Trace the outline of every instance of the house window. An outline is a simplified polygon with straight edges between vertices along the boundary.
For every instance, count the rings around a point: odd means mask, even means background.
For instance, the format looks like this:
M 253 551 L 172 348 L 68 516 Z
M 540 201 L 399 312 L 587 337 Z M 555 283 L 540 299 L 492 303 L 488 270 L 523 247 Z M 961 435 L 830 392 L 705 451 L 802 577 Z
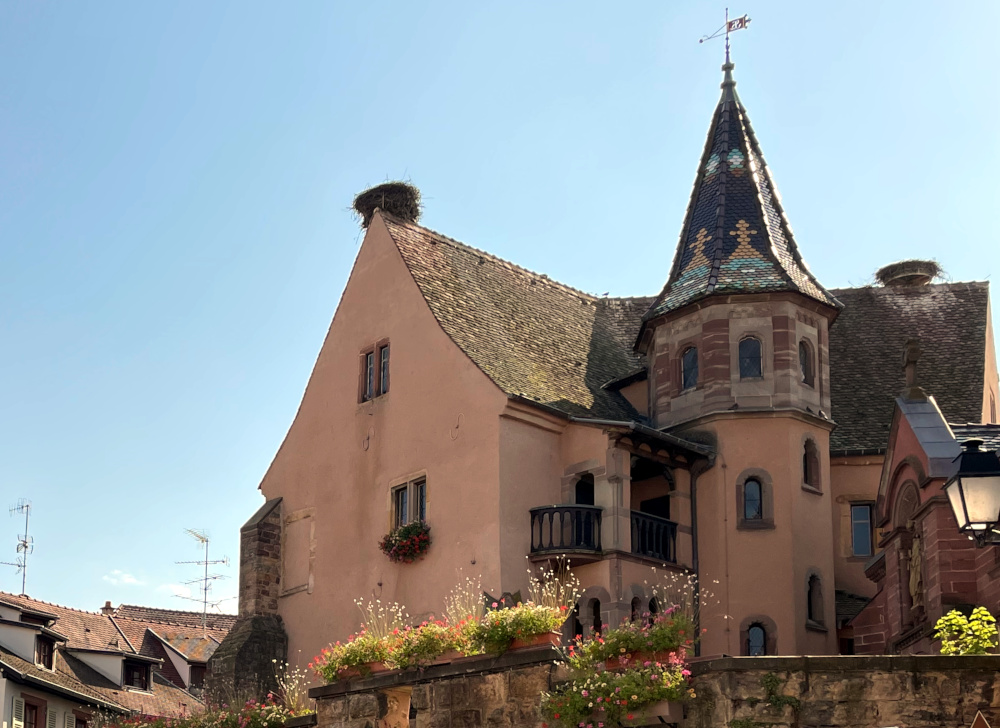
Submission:
M 823 616 L 823 602 L 820 576 L 813 574 L 808 578 L 807 595 L 807 619 L 816 624 L 822 625 L 824 621 Z
M 78 716 L 74 716 L 74 728 L 88 728 L 88 720 L 84 718 Z
M 804 446 L 803 453 L 803 483 L 808 486 L 818 490 L 820 487 L 819 468 L 819 453 L 817 447 L 812 439 L 807 439 Z
M 739 343 L 739 370 L 741 379 L 756 378 L 762 377 L 762 364 L 761 343 L 759 339 L 751 337 L 743 338 Z
M 203 688 L 206 671 L 206 666 L 202 665 L 192 665 L 190 669 L 190 678 L 189 687 L 194 688 Z
M 762 656 L 767 654 L 766 649 L 767 636 L 766 631 L 763 625 L 759 623 L 750 624 L 747 634 L 746 654 L 749 656 Z
M 396 487 L 392 491 L 393 515 L 393 523 L 395 529 L 414 521 L 426 521 L 426 480 L 422 478 Z
M 390 351 L 388 342 L 381 342 L 375 346 L 361 353 L 360 372 L 359 400 L 362 402 L 369 401 L 388 392 L 389 388 L 389 367 Z
M 141 690 L 148 690 L 149 667 L 148 664 L 126 661 L 124 667 L 124 685 Z
M 758 520 L 763 518 L 763 494 L 761 482 L 753 477 L 745 481 L 743 491 L 743 515 L 745 520 Z
M 52 670 L 53 666 L 54 640 L 41 636 L 36 638 L 36 653 L 35 660 L 36 664 L 47 669 Z
M 379 347 L 379 385 L 378 390 L 379 394 L 384 394 L 388 392 L 389 388 L 389 347 L 387 343 L 386 345 Z
M 23 709 L 24 718 L 23 722 L 24 728 L 41 728 L 38 721 L 39 715 L 39 707 L 33 704 L 25 702 Z
M 873 555 L 872 504 L 864 504 L 851 504 L 852 555 L 865 557 Z
M 697 349 L 694 347 L 689 347 L 682 353 L 682 389 L 686 390 L 696 387 L 698 379 L 698 362 Z
M 801 378 L 803 383 L 809 386 L 814 386 L 815 375 L 814 372 L 814 362 L 811 344 L 806 339 L 800 341 L 798 349 L 800 366 Z

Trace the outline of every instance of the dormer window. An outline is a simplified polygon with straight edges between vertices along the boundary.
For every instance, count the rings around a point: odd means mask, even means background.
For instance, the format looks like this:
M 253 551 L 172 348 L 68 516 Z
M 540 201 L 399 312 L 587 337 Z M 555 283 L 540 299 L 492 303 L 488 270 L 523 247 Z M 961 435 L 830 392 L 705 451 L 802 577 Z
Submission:
M 42 636 L 36 637 L 35 654 L 35 660 L 36 664 L 49 670 L 53 670 L 54 642 L 52 639 Z
M 126 686 L 145 691 L 149 689 L 149 664 L 126 660 L 124 664 L 124 685 Z

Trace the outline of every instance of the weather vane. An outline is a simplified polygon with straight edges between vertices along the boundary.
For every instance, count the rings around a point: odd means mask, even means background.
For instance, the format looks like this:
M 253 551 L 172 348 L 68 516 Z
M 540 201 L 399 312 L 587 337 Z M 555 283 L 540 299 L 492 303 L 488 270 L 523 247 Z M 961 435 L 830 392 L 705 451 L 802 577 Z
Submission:
M 712 34 L 703 37 L 698 41 L 700 43 L 725 35 L 726 64 L 730 64 L 730 46 L 729 33 L 735 31 L 747 28 L 751 20 L 747 15 L 731 20 L 729 19 L 728 8 L 725 9 L 725 24 Z

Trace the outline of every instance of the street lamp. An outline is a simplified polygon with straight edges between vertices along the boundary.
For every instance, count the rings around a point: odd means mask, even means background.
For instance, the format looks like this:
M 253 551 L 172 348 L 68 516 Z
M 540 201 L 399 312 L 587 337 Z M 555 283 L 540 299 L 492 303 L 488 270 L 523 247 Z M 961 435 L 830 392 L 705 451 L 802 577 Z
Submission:
M 960 530 L 973 539 L 978 547 L 1000 543 L 1000 458 L 995 451 L 982 451 L 983 439 L 969 439 L 964 444 L 964 449 L 956 459 L 959 463 L 958 471 L 944 486 Z

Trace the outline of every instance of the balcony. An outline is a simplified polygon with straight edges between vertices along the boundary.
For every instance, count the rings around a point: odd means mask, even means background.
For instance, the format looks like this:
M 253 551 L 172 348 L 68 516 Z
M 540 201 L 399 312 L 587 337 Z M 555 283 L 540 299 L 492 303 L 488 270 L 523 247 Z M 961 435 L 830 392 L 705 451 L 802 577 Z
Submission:
M 618 551 L 614 544 L 602 544 L 602 521 L 603 509 L 598 506 L 568 504 L 537 507 L 530 510 L 531 522 L 531 557 L 543 557 L 560 554 L 574 555 L 574 563 L 579 564 L 601 560 L 605 546 L 612 552 Z M 664 563 L 677 563 L 677 523 L 654 515 L 628 510 L 630 523 L 628 551 L 632 554 Z
M 601 528 L 603 508 L 596 506 L 572 504 L 537 507 L 530 510 L 531 520 L 531 555 L 560 554 L 568 553 L 579 554 L 598 554 L 602 551 Z
M 631 553 L 667 563 L 677 563 L 676 542 L 677 524 L 672 521 L 656 516 L 631 510 Z

